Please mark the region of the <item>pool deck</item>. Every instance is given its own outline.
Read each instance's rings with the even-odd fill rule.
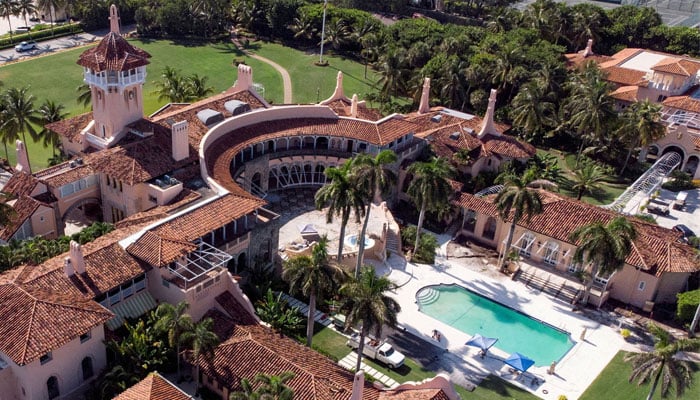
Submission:
[[[394,267],[389,274],[389,278],[402,286],[395,292],[402,309],[398,317],[402,327],[434,344],[438,344],[446,350],[440,358],[440,366],[456,384],[463,384],[467,381],[476,383],[489,374],[494,374],[545,399],[556,399],[563,394],[570,400],[577,399],[593,381],[625,343],[617,331],[572,311],[570,304],[553,298],[497,272],[495,264],[487,258],[445,258],[444,254],[449,238],[443,235],[439,237],[442,253],[438,257],[434,266],[426,265],[407,264],[404,269]],[[457,284],[570,333],[575,346],[557,363],[554,376],[547,374],[548,366],[533,366],[521,378],[510,372],[508,366],[502,362],[509,355],[495,347],[491,349],[485,359],[479,358],[479,350],[463,345],[471,336],[419,312],[415,296],[422,287],[438,284]],[[431,337],[435,328],[442,334],[439,343]],[[580,340],[580,334],[586,329],[585,340]],[[533,384],[533,377],[537,377],[540,383]]]

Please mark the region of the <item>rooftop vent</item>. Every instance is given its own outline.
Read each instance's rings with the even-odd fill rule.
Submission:
[[[460,136],[460,132],[454,132],[450,134],[450,138],[455,141],[459,140]]]
[[[251,110],[251,108],[249,104],[242,101],[236,100],[232,100],[225,103],[224,106],[227,112],[234,116],[239,115]]]
[[[197,115],[198,119],[205,125],[210,126],[215,124],[224,120],[224,117],[222,113],[211,109],[205,109],[198,112]]]
[[[431,117],[431,121],[437,123],[441,122],[442,117],[443,116],[438,114]]]

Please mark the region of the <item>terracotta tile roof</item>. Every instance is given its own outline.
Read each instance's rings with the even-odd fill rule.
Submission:
[[[144,261],[153,266],[164,266],[182,257],[195,250],[198,247],[193,243],[173,238],[163,237],[149,231],[144,234],[134,243],[127,247],[127,251],[132,255]]]
[[[73,295],[56,291],[28,289],[17,284],[0,284],[0,321],[0,351],[6,354],[18,365],[25,365],[36,360],[46,353],[56,349],[112,318],[113,314],[87,297]]]
[[[57,188],[69,183],[75,182],[83,178],[97,174],[90,166],[85,164],[74,167],[70,167],[68,161],[55,166],[47,170],[43,170],[36,175],[42,182],[53,188]]]
[[[685,59],[677,57],[667,57],[652,67],[652,70],[667,73],[689,77],[690,76],[694,76],[700,69],[700,61],[696,61],[689,59]]]
[[[83,114],[59,121],[51,123],[46,125],[46,128],[66,138],[71,142],[76,143],[81,143],[80,138],[80,133],[93,119],[93,115],[91,111]]]
[[[486,134],[481,140],[483,144],[484,153],[487,155],[493,154],[505,157],[517,159],[523,159],[531,157],[535,155],[536,151],[535,147],[525,142],[520,141],[511,136],[505,135],[494,136],[496,135]]]
[[[202,372],[209,376],[214,377],[229,388],[235,390],[240,389],[240,380],[244,378],[252,381],[256,373],[279,374],[286,371],[294,371],[295,377],[287,383],[294,390],[295,399],[304,400],[308,399],[320,400],[324,399],[343,400],[350,398],[352,392],[353,374],[337,365],[327,358],[287,337],[283,336],[260,324],[254,323],[250,317],[234,316],[246,311],[228,294],[229,300],[235,303],[225,302],[224,309],[237,320],[231,336],[216,349],[213,362],[201,364]],[[377,400],[380,392],[368,383],[364,387],[363,399]]]
[[[84,51],[79,57],[77,63],[82,66],[86,67],[98,72],[107,70],[116,71],[124,71],[149,64],[148,60],[151,56],[149,53],[132,45],[118,33],[113,32],[109,32],[100,42],[97,46]]]
[[[342,99],[338,99],[326,104],[325,104],[333,110],[337,115],[341,116],[350,117],[351,115],[351,102]],[[357,118],[372,121],[377,121],[383,118],[383,116],[380,111],[375,109],[369,108],[365,105],[358,104],[357,114]]]
[[[39,180],[33,176],[33,175],[21,172],[13,174],[2,189],[2,192],[17,197],[25,195],[30,195],[39,183]]]
[[[5,226],[0,226],[0,240],[9,241],[16,232],[39,207],[41,203],[30,196],[22,195],[11,203],[14,213],[10,218],[10,222]]]
[[[589,61],[592,61],[599,65],[605,62],[614,59],[609,56],[593,54],[586,57],[583,56],[583,51],[578,51],[580,52],[566,54],[567,64],[570,67],[580,67]]]
[[[629,264],[659,276],[665,272],[694,272],[700,270],[700,266],[694,260],[694,254],[691,247],[678,242],[679,234],[672,230],[643,222],[635,218],[630,218],[637,231],[637,238],[634,243],[634,249],[626,261]],[[576,228],[592,222],[601,222],[605,223],[620,215],[614,212],[553,193],[541,191],[543,198],[543,212],[532,217],[530,221],[520,221],[518,225],[530,230],[566,243],[570,243],[569,236]],[[495,195],[479,198],[462,192],[455,202],[463,207],[471,209],[486,215],[497,216],[498,212],[494,204]]]
[[[625,61],[647,50],[639,48],[625,48],[611,56],[608,60],[604,62],[599,64],[601,69],[622,64]]]
[[[696,92],[700,92],[700,86],[693,86],[682,95],[669,97],[662,102],[664,106],[681,110],[700,113],[700,98],[694,98],[693,96]]]
[[[449,400],[449,398],[442,389],[412,389],[410,390],[400,390],[384,391],[380,393],[379,399],[382,400]]]
[[[156,372],[152,372],[145,378],[115,397],[114,400],[190,400],[195,399],[182,391],[169,381]]]
[[[189,107],[191,103],[169,103],[157,110],[148,117],[151,119],[156,119],[162,115],[175,112],[183,109]]]
[[[622,101],[631,102],[635,102],[640,100],[638,96],[640,87],[638,86],[623,86],[618,88],[609,95],[618,100]]]
[[[609,67],[601,68],[606,74],[605,80],[616,84],[628,86],[629,85],[637,85],[642,83],[646,74],[644,71],[640,71],[616,66],[611,66]]]

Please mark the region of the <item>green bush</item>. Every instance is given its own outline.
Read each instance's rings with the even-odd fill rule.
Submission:
[[[676,192],[683,190],[690,190],[696,188],[693,184],[692,177],[688,174],[684,172],[675,169],[671,175],[673,179],[663,184],[662,187],[665,189]]]
[[[33,31],[30,33],[16,34],[12,36],[12,41],[8,35],[0,38],[0,48],[9,48],[22,41],[37,40],[54,37],[68,36],[77,33],[82,32],[82,29],[79,24],[75,23],[76,24],[67,24],[58,26],[54,26],[53,33],[51,29],[46,29],[37,31]]]
[[[435,260],[436,248],[438,247],[438,243],[436,237],[429,233],[424,231],[421,235],[419,245],[417,250],[414,249],[413,256],[413,261],[426,264],[434,264]],[[409,226],[401,230],[402,244],[404,248],[412,248],[415,243],[416,232],[417,226]]]
[[[700,303],[700,289],[697,290],[689,291],[677,294],[677,305],[676,316],[679,321],[684,322],[690,322],[693,318],[697,308]]]

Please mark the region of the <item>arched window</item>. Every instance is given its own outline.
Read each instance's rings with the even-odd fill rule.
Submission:
[[[484,228],[483,227],[482,237],[489,240],[493,240],[495,236],[496,231],[497,223],[496,219],[493,217],[489,217],[486,222]]]
[[[559,247],[558,243],[549,241],[545,244],[543,261],[549,265],[556,266],[558,258],[559,252]]]
[[[59,397],[60,395],[59,386],[57,377],[53,376],[51,376],[47,381],[46,386],[47,384],[48,397],[49,399],[53,399]]]
[[[535,236],[531,233],[527,231],[521,238],[518,243],[518,247],[520,251],[520,255],[524,257],[529,258],[531,255],[532,246],[535,240]]]
[[[85,357],[82,361],[81,363],[83,378],[84,381],[89,379],[93,377],[94,375],[92,359],[91,357]]]

